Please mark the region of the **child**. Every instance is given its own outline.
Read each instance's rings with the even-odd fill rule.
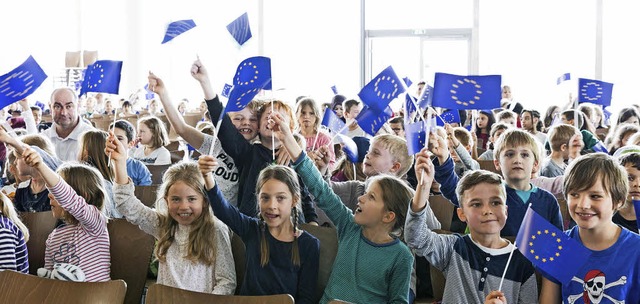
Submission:
[[[486,151],[479,156],[477,160],[494,160],[494,144],[502,134],[507,129],[511,128],[511,126],[504,123],[495,123],[492,127],[490,132],[489,141]]]
[[[12,270],[29,274],[29,264],[26,243],[29,239],[29,231],[19,218],[10,199],[0,192],[0,271],[5,270]]]
[[[479,111],[477,116],[475,130],[476,136],[478,141],[477,146],[478,148],[487,149],[488,142],[489,140],[490,132],[494,123],[496,122],[493,113],[490,111]]]
[[[326,303],[333,299],[356,303],[409,303],[409,298],[413,256],[405,244],[401,242],[405,216],[409,200],[413,195],[413,190],[403,181],[395,177],[384,175],[370,179],[364,195],[360,197],[355,213],[343,205],[340,199],[331,189],[312,162],[295,142],[293,136],[286,126],[285,122],[277,112],[271,115],[272,122],[271,127],[294,160],[294,168],[305,184],[309,186],[310,191],[317,199],[317,204],[327,215],[336,226],[338,234],[338,249],[333,269],[320,303]]]
[[[370,146],[370,138],[357,136],[352,139],[356,144],[358,155],[357,162],[353,163],[346,157],[341,157],[334,169],[330,174],[331,175],[330,180],[334,182],[352,181],[356,180],[363,181],[367,178],[363,171],[363,163]],[[324,152],[327,151],[327,157],[317,157],[317,161],[316,164],[321,161],[323,165],[318,165],[318,167],[326,168],[330,158],[329,154],[332,150],[327,147],[321,147],[314,153],[310,153],[309,155],[319,156],[320,154],[325,155]]]
[[[603,153],[592,153],[579,158],[569,165],[565,174],[564,189],[570,215],[577,225],[565,233],[591,251],[591,256],[567,284],[562,284],[543,273],[540,303],[574,303],[579,299],[584,303],[605,303],[602,299],[607,298],[607,303],[640,303],[640,273],[640,236],[616,225],[612,220],[614,213],[627,199],[628,184],[625,169],[610,156]]]
[[[496,143],[495,148],[494,163],[497,169],[501,170],[506,185],[507,195],[506,203],[508,207],[509,216],[504,227],[501,232],[503,236],[516,236],[527,209],[528,204],[532,202],[532,209],[545,218],[557,227],[562,230],[562,219],[556,198],[549,192],[534,186],[530,182],[532,172],[538,165],[540,152],[537,141],[531,134],[519,129],[509,129],[503,133]],[[456,206],[460,205],[454,192],[459,179],[453,170],[453,163],[450,157],[444,138],[436,135],[431,135],[429,144],[432,152],[437,158],[435,162],[435,180],[441,184],[441,190],[444,196]]]
[[[125,150],[125,154],[129,156],[129,149],[135,146],[135,140],[136,136],[134,127],[131,123],[125,120],[118,120],[109,126],[109,131],[111,131],[118,140],[122,143]],[[132,180],[135,186],[146,186],[152,184],[151,174],[148,168],[143,163],[136,159],[132,158],[127,158],[127,174]]]
[[[104,154],[106,140],[108,136],[107,132],[100,130],[90,130],[85,132],[81,135],[80,142],[80,152],[78,158],[79,161],[97,169],[102,175],[104,182],[104,188],[107,194],[104,207],[105,215],[109,218],[122,218],[122,215],[116,210],[114,200],[112,187],[113,189],[114,174],[111,167],[107,164],[109,163],[108,156]]]
[[[126,152],[121,142],[112,133],[107,140],[105,153],[110,155],[115,168],[115,182],[116,206],[129,222],[139,226],[142,230],[154,236],[158,242],[155,253],[159,261],[158,276],[158,283],[188,290],[207,293],[230,295],[234,294],[236,283],[236,276],[229,235],[228,227],[215,218],[210,207],[210,203],[204,190],[204,182],[195,163],[181,163],[171,166],[164,175],[162,184],[158,190],[158,206],[154,209],[145,206],[134,194],[134,186],[127,175]]]
[[[583,153],[589,153],[593,152],[592,147],[596,145],[599,141],[597,137],[593,133],[588,130],[587,125],[588,122],[584,119],[585,115],[581,112],[574,110],[570,109],[562,112],[560,115],[562,123],[568,125],[577,126],[581,133],[584,145]],[[546,149],[549,150],[547,146],[548,142],[544,145]],[[574,119],[577,119],[577,125],[574,120]]]
[[[460,219],[468,223],[470,234],[463,236],[456,234],[438,234],[430,230],[426,224],[428,217],[434,216],[428,203],[429,191],[435,172],[427,150],[423,149],[417,156],[416,172],[424,171],[424,177],[417,173],[419,184],[407,216],[405,231],[405,238],[410,247],[414,248],[418,256],[425,256],[430,263],[443,272],[446,278],[446,283],[442,303],[481,303],[489,293],[500,285],[503,272],[507,268],[504,282],[501,290],[509,303],[537,303],[537,287],[534,267],[508,240],[501,238],[500,233],[508,218],[507,207],[505,203],[507,195],[500,176],[494,173],[483,170],[471,171],[460,180],[455,191],[459,206],[457,213]]]
[[[618,159],[618,163],[625,168],[628,176],[628,194],[624,203],[613,216],[612,221],[634,233],[639,233],[638,228],[636,215],[633,200],[640,200],[640,153],[636,152],[622,154]]]
[[[517,124],[517,117],[518,117],[516,113],[510,110],[506,109],[503,110],[497,114],[497,122],[501,122],[516,128]]]
[[[449,124],[445,124],[444,134],[441,128],[439,128],[435,131],[444,135],[446,132],[451,157],[452,157],[455,164],[454,169],[458,176],[462,176],[467,170],[476,170],[480,169],[480,164],[471,157],[471,151],[473,144],[471,137],[471,133],[463,127],[453,127]]]
[[[205,178],[205,183],[214,213],[236,233],[241,237],[245,245],[246,270],[240,291],[240,295],[256,295],[289,294],[294,297],[296,303],[313,303],[314,299],[319,263],[319,241],[307,232],[298,230],[297,210],[300,200],[300,187],[297,176],[291,168],[279,165],[272,165],[263,169],[260,173],[255,186],[259,204],[260,219],[248,216],[242,213],[235,207],[229,204],[218,189],[211,172],[215,170],[217,163],[212,156],[202,155],[198,162],[202,174]]]
[[[138,139],[140,146],[133,151],[132,157],[140,161],[146,165],[166,165],[171,164],[171,156],[169,151],[164,146],[169,143],[168,135],[163,122],[155,116],[142,117],[138,122]]]
[[[542,176],[552,178],[558,176],[564,175],[564,172],[567,165],[566,163],[569,159],[570,155],[569,154],[572,137],[581,140],[581,134],[574,126],[563,124],[552,126],[548,133],[548,136],[551,149],[551,152],[548,157],[544,161],[539,173]]]
[[[106,223],[107,219],[102,212],[106,197],[101,174],[94,168],[81,164],[66,164],[59,167],[56,173],[47,166],[38,152],[29,146],[22,154],[26,164],[38,171],[42,176],[50,193],[49,196],[52,213],[55,218],[63,220],[65,224],[56,228],[48,237],[46,243],[44,268],[51,271],[55,263],[66,263],[79,267],[84,273],[88,282],[110,281],[110,256],[109,245],[110,241]]]
[[[320,146],[331,144],[331,137],[325,132],[320,129],[322,117],[320,115],[320,111],[315,100],[306,97],[297,102],[297,107],[296,114],[298,122],[298,132],[304,137],[306,144],[306,152],[317,150]],[[336,158],[330,149],[330,159],[329,166],[330,170],[335,166]]]
[[[362,109],[362,104],[358,101],[354,99],[349,99],[343,102],[343,116],[346,121],[347,126],[348,126],[346,135],[352,138],[357,136],[366,137],[372,137],[362,129],[357,123],[356,118],[360,113]],[[339,130],[335,130],[336,132]]]
[[[543,133],[542,131],[544,128],[543,122],[540,119],[540,114],[537,110],[528,109],[522,111],[521,118],[522,124],[522,128],[533,135],[538,140],[541,145],[547,141],[547,134]]]

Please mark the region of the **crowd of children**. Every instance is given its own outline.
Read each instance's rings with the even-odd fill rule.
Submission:
[[[157,283],[204,293],[254,295],[291,294],[297,303],[316,303],[321,241],[299,226],[303,223],[331,227],[337,232],[338,244],[334,264],[320,303],[337,299],[352,303],[410,303],[429,295],[420,288],[429,281],[423,274],[430,266],[443,273],[446,280],[441,303],[640,303],[640,239],[634,202],[640,199],[640,152],[639,141],[640,119],[636,106],[622,109],[613,124],[608,127],[599,105],[581,104],[577,109],[552,106],[544,114],[513,101],[510,88],[503,88],[504,108],[461,113],[461,122],[437,127],[428,134],[423,150],[414,155],[409,155],[402,116],[395,115],[378,134],[367,134],[355,119],[364,106],[359,100],[337,95],[324,105],[309,97],[300,97],[293,106],[281,100],[254,100],[238,112],[225,113],[222,101],[211,86],[209,72],[199,59],[191,67],[191,75],[204,92],[200,110],[208,119],[194,126],[184,121],[189,101],[173,104],[165,82],[150,72],[148,90],[157,94],[135,126],[126,119],[137,115],[129,101],[123,100],[112,109],[101,93],[85,99],[81,112],[79,99],[72,90],[54,89],[50,103],[53,121],[47,132],[40,132],[41,108],[31,108],[25,99],[20,102],[26,135],[18,136],[9,129],[0,128],[0,146],[6,147],[5,182],[0,198],[0,269],[29,273],[27,242],[31,233],[21,220],[20,213],[49,211],[60,222],[47,239],[41,276],[62,264],[75,268],[77,275],[67,279],[92,282],[110,280],[110,237],[106,226],[110,218],[124,218],[157,239],[154,255],[159,260]],[[512,243],[530,209],[556,227],[592,253],[570,282],[562,281],[530,262]],[[333,111],[346,125],[345,133],[355,141],[357,162],[348,161],[332,131],[320,125],[323,111]],[[155,206],[147,207],[134,195],[136,187],[153,184],[149,166],[169,165],[158,188]],[[172,162],[166,121],[185,144],[201,154],[200,158]],[[245,243],[245,273],[237,274],[230,241],[235,234]],[[438,218],[431,205],[434,195],[443,195],[455,208],[452,218]],[[103,114],[112,119],[115,113],[121,114],[102,131],[91,127],[91,120]],[[441,231],[441,220],[452,221],[451,231]],[[489,160],[495,170],[481,169]]]

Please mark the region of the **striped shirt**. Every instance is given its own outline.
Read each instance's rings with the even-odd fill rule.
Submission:
[[[85,274],[87,282],[110,281],[110,241],[106,223],[107,219],[95,206],[87,204],[84,199],[75,192],[64,180],[60,179],[59,183],[49,189],[62,208],[75,217],[79,223],[74,225],[64,225],[57,228],[50,234],[46,242],[45,259],[45,269],[52,270],[54,263],[68,263],[79,267]]]
[[[13,270],[25,273],[29,272],[28,254],[26,244],[24,238],[23,233],[13,221],[0,213],[0,270]]]

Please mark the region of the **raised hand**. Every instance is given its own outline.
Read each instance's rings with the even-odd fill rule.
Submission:
[[[438,134],[438,132],[434,132],[429,134],[429,141],[428,145],[429,151],[435,155],[438,159],[441,165],[448,159],[450,155],[446,141],[443,137]]]
[[[27,165],[36,169],[39,170],[44,163],[43,164],[42,158],[36,151],[29,147],[25,147],[23,152],[22,154],[24,161]]]
[[[122,162],[122,161],[126,162],[127,157],[124,146],[122,144],[115,136],[111,131],[106,141],[105,148],[105,153],[112,161],[117,162]]]
[[[200,82],[209,81],[208,74],[208,73],[205,67],[202,63],[199,58],[194,61],[194,62],[191,67],[190,72],[193,78],[199,81]]]
[[[148,77],[148,89],[159,95],[163,95],[166,94],[166,88],[164,83],[161,78],[160,78],[154,74],[150,71]]]
[[[314,151],[310,151],[308,154],[309,158],[314,161],[315,164],[319,171],[324,174],[327,169],[330,162],[330,156],[329,151],[330,147],[327,145],[323,145],[318,148],[318,149]]]
[[[207,190],[212,189],[215,185],[215,181],[212,173],[218,165],[217,161],[213,156],[209,155],[201,155],[198,160],[198,166],[201,173],[204,178],[205,182],[205,186]]]
[[[415,164],[414,166],[418,183],[418,187],[426,190],[430,189],[435,177],[435,169],[433,163],[430,158],[429,151],[425,148],[415,155]],[[424,171],[424,174],[421,172]]]
[[[584,143],[583,141],[582,134],[578,132],[578,133],[574,134],[569,141],[568,145],[568,149],[569,159],[572,160],[577,158],[581,155],[580,153],[584,147]]]

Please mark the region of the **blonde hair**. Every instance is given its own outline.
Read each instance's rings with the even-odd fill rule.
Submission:
[[[170,142],[167,134],[167,131],[164,124],[161,120],[154,116],[147,116],[138,120],[138,128],[141,124],[145,124],[150,130],[152,134],[152,141],[149,147],[155,149],[166,145]]]
[[[454,135],[466,150],[468,147],[473,145],[473,140],[472,142],[471,134],[466,128],[462,127],[455,127],[454,130]]]
[[[104,180],[101,174],[97,169],[87,165],[75,162],[68,163],[65,163],[58,168],[57,172],[60,176],[75,192],[84,199],[87,204],[92,205],[102,212],[107,198],[106,192],[103,186]],[[63,210],[63,220],[69,224],[77,224],[79,221],[65,210]]]
[[[499,188],[500,194],[502,198],[506,201],[506,191],[504,186],[502,182],[502,178],[499,174],[485,170],[479,169],[481,170],[477,170],[467,171],[466,173],[459,181],[455,191],[460,206],[462,209],[465,196],[465,191],[469,190],[479,184],[484,183],[494,185]]]
[[[179,225],[168,213],[167,199],[170,188],[177,182],[182,182],[197,192],[202,196],[203,205],[201,215],[191,224],[188,238],[186,259],[193,261],[199,261],[208,265],[214,265],[216,258],[215,219],[210,206],[211,204],[205,189],[204,180],[195,162],[180,162],[169,167],[163,176],[163,182],[157,192],[159,205],[156,206],[156,211],[159,221],[159,225],[160,233],[155,253],[158,259],[165,263],[168,250],[175,240],[175,235]]]
[[[524,146],[530,149],[534,155],[534,161],[539,162],[541,153],[539,145],[537,140],[529,133],[520,129],[511,128],[505,131],[496,141],[494,148],[494,159],[499,160],[502,151],[508,148],[512,148]]]
[[[580,131],[573,126],[564,124],[559,124],[554,126],[549,129],[548,134],[548,139],[552,151],[560,151],[563,144],[567,144],[568,146],[570,139]]]
[[[565,171],[564,180],[564,196],[567,200],[570,193],[584,191],[593,186],[599,178],[603,188],[611,194],[614,210],[626,202],[628,191],[628,176],[625,168],[621,165],[611,156],[604,153],[592,153],[582,156],[571,162]]]
[[[388,134],[381,135],[377,135],[372,138],[370,144],[372,146],[378,142],[383,148],[387,149],[393,158],[393,161],[400,163],[400,168],[396,174],[396,176],[401,177],[405,175],[409,170],[412,164],[414,159],[413,155],[409,155],[406,140],[396,135]]]
[[[105,180],[112,182],[114,179],[114,174],[111,167],[108,164],[108,157],[105,153],[106,143],[108,136],[107,132],[100,130],[89,130],[81,135],[80,146],[80,160],[97,169]]]
[[[20,219],[11,200],[7,197],[4,193],[0,192],[0,214],[2,214],[13,222],[22,232],[24,239],[25,243],[29,241],[30,234],[28,229]]]
[[[260,173],[257,180],[255,192],[257,196],[259,196],[262,188],[267,181],[274,179],[285,184],[291,193],[294,204],[291,212],[294,234],[295,235],[292,247],[291,257],[293,265],[300,266],[300,258],[297,234],[296,234],[298,222],[298,217],[297,206],[301,199],[301,187],[298,180],[298,176],[292,168],[280,165],[270,165],[263,169]],[[266,225],[260,217],[261,238],[260,242],[261,266],[264,267],[269,263],[269,245],[266,239]]]
[[[365,188],[368,190],[374,183],[378,185],[382,194],[382,200],[386,209],[394,213],[395,215],[395,220],[389,232],[390,236],[396,237],[402,240],[403,238],[403,229],[410,200],[413,198],[415,192],[407,184],[407,183],[396,176],[386,174],[382,174],[369,178],[365,183]]]
[[[53,144],[50,139],[40,134],[29,134],[19,138],[22,142],[30,146],[36,146],[38,147],[47,153],[52,156],[56,156],[55,149]]]

